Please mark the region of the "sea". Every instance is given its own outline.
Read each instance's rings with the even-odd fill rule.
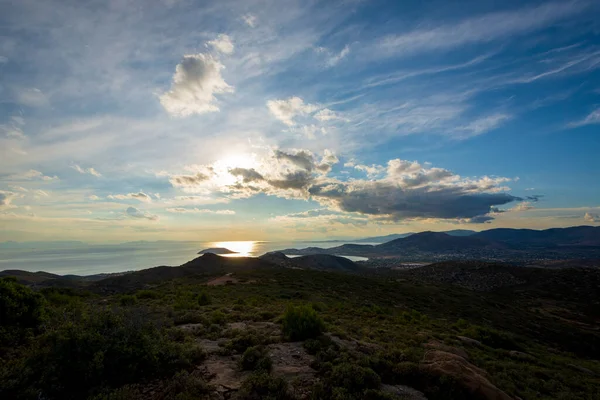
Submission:
[[[117,244],[53,243],[19,243],[12,246],[1,246],[0,251],[0,270],[21,270],[33,272],[42,271],[60,275],[89,275],[132,271],[159,266],[178,266],[197,257],[200,250],[211,248],[226,248],[236,253],[225,256],[232,257],[257,257],[267,252],[284,249],[314,247],[328,248],[338,246],[345,243],[339,242],[278,242],[256,241],[200,242],[180,242],[170,241],[148,242],[141,241]],[[338,254],[354,261],[366,260],[368,258]]]

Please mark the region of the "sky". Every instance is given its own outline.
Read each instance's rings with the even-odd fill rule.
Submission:
[[[600,224],[600,2],[596,1],[315,1],[260,0],[220,1],[168,0],[0,0],[0,240],[76,240],[99,242],[138,240],[284,240],[344,238],[430,230],[513,228],[545,228]]]

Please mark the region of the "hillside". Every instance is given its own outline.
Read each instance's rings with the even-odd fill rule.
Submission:
[[[471,236],[454,236],[440,232],[424,232],[412,235],[406,238],[397,239],[374,247],[379,251],[393,253],[412,251],[439,252],[458,250],[462,251],[471,249],[496,248],[494,249],[507,248],[502,243],[493,241],[488,239]]]
[[[0,300],[16,292],[33,313],[36,307],[44,307],[43,314],[20,314],[4,326],[0,355],[6,362],[0,363],[0,397],[10,399],[131,399],[135,400],[222,399],[249,400],[267,398],[289,400],[311,399],[484,400],[540,399],[595,400],[600,381],[600,300],[598,295],[599,269],[550,270],[489,263],[440,263],[407,271],[380,270],[348,273],[317,270],[320,260],[347,270],[354,268],[349,260],[328,256],[290,258],[272,252],[261,259],[233,258],[205,255],[178,267],[158,267],[92,283],[88,288],[112,288],[92,294],[83,289],[44,288],[36,294],[9,281],[0,281]],[[281,261],[308,265],[308,269],[282,268]]]
[[[319,254],[294,257],[288,257],[280,252],[271,252],[259,257],[259,259],[270,262],[276,265],[291,268],[313,269],[317,270],[328,271],[353,272],[361,271],[365,268],[362,268],[347,258],[324,254]]]

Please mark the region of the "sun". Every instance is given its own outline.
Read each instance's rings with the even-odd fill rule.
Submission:
[[[257,163],[254,155],[241,153],[235,154],[230,154],[222,158],[215,163],[215,166],[221,166],[227,169],[238,168],[251,168],[255,167]]]
[[[229,172],[231,169],[238,168],[243,168],[248,169],[255,168],[258,164],[258,163],[254,154],[240,153],[231,153],[221,158],[213,164],[214,171],[216,176],[215,181],[222,186],[227,186],[235,184],[237,182],[238,178]]]

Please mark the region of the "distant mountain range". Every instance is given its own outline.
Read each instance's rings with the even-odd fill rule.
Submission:
[[[356,244],[348,244],[326,249],[314,247],[303,249],[289,249],[281,250],[282,253],[295,255],[324,254],[350,255],[371,257],[392,256],[404,256],[417,253],[434,254],[466,254],[471,253],[475,256],[481,256],[484,252],[511,255],[522,255],[523,253],[539,251],[570,252],[566,258],[579,258],[587,252],[592,252],[595,257],[600,249],[600,227],[582,226],[569,228],[557,228],[545,230],[513,229],[493,229],[467,235],[453,235],[442,232],[423,232],[396,239],[378,245]],[[571,255],[576,253],[577,257]]]
[[[391,241],[397,239],[405,238],[417,234],[414,232],[408,232],[410,233],[397,234],[393,234],[382,236],[369,237],[355,240],[351,242],[358,243],[383,243]],[[477,232],[470,230],[466,230],[456,229],[458,230],[453,230],[441,232],[447,234],[451,236],[469,236],[474,234]]]

